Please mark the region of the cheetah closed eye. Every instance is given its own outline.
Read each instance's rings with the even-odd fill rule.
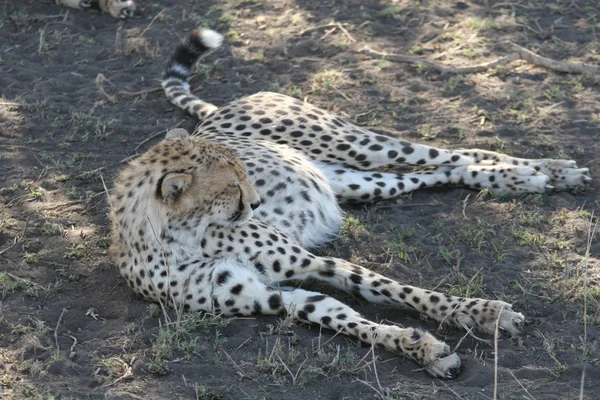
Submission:
[[[342,220],[338,203],[371,202],[390,198],[421,188],[445,183],[509,193],[543,192],[551,187],[566,189],[587,183],[587,169],[578,169],[573,161],[525,160],[480,150],[451,151],[405,142],[365,130],[302,101],[274,93],[258,93],[218,108],[192,95],[187,80],[196,59],[208,49],[220,46],[223,37],[212,30],[197,30],[177,49],[168,64],[162,82],[170,102],[203,120],[191,137],[183,129],[169,132],[166,139],[135,160],[119,174],[111,199],[111,216],[114,239],[112,250],[121,273],[135,292],[152,301],[175,302],[186,309],[233,315],[292,313],[299,320],[315,323],[415,360],[435,376],[449,378],[458,374],[461,359],[444,343],[425,331],[371,322],[346,305],[326,295],[301,289],[281,290],[276,285],[287,280],[318,279],[370,301],[408,307],[443,323],[492,333],[496,326],[513,335],[519,332],[525,317],[503,301],[457,297],[401,284],[345,260],[317,256],[308,251],[337,234]],[[375,171],[379,167],[401,164],[433,166],[427,173],[394,174]]]

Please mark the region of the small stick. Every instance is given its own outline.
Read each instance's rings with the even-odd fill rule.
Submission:
[[[153,93],[157,93],[163,90],[162,87],[157,87],[150,89],[141,91],[133,92],[124,91],[120,91],[119,94],[126,97],[135,97],[143,95],[145,95]]]
[[[341,23],[336,23],[336,26],[347,36],[350,41],[356,43],[357,41],[342,25]]]
[[[510,369],[508,371],[511,375],[517,382],[529,397],[533,400],[535,400],[535,399],[530,393],[518,379],[513,373]]]
[[[92,170],[86,171],[76,176],[75,179],[88,178],[89,176],[102,171],[107,168],[104,166]]]
[[[105,75],[101,73],[96,76],[95,83],[97,88],[100,92],[111,104],[115,104],[117,101],[116,97],[106,92],[103,86],[104,81],[105,82],[112,83],[104,76]]]
[[[41,54],[44,43],[44,29],[41,29],[40,32],[39,45],[38,50],[38,54]]]
[[[5,272],[6,275],[13,279],[27,284],[35,287],[44,291],[48,291],[48,289],[34,282],[24,278],[19,277],[11,273],[7,272]]]
[[[329,30],[327,30],[323,36],[318,40],[322,40],[321,41],[323,40],[327,37],[337,29],[337,27],[333,26],[335,27],[333,27]]]
[[[170,129],[162,130],[153,134],[142,141],[134,148],[134,151],[136,151],[145,144],[156,137],[166,133],[166,131],[180,127],[183,123],[184,121],[182,120]]]
[[[334,23],[330,23],[328,24],[320,25],[309,28],[306,29],[299,33],[299,36],[301,36],[307,33],[312,31],[321,29],[326,28],[334,27],[337,25]]]
[[[154,17],[146,28],[140,33],[139,37],[144,36],[144,35],[150,28],[158,17],[162,15],[166,10],[166,8],[165,8],[162,10],[156,15]]]
[[[64,314],[67,310],[66,308],[63,308],[60,315],[55,328],[54,333],[55,341],[57,349],[57,354],[60,350],[60,347],[58,341],[58,332],[60,324]]]
[[[515,51],[519,54],[520,58],[533,64],[547,68],[552,70],[561,72],[582,74],[591,76],[595,74],[600,74],[600,67],[596,66],[590,66],[582,64],[576,64],[560,61],[553,60],[536,54],[531,51],[511,42],[511,45]]]
[[[468,203],[469,197],[470,199],[471,194],[469,193],[465,198],[463,201],[462,214],[464,218],[468,220],[469,219],[466,214],[466,210]]]
[[[497,399],[498,379],[498,347],[499,325],[499,321],[501,316],[504,309],[503,305],[498,313],[498,316],[496,320],[494,334],[494,380],[493,395],[493,399],[495,400]]]
[[[439,72],[441,75],[458,74],[466,74],[482,72],[495,67],[505,65],[519,59],[519,55],[516,53],[512,53],[495,61],[474,66],[460,67],[446,66],[418,57],[396,54],[389,54],[376,51],[368,47],[365,47],[360,51],[366,54],[373,56],[375,55],[384,57],[392,61],[413,64],[422,64],[432,68]]]
[[[420,57],[409,56],[400,54],[390,54],[374,50],[368,47],[363,48],[359,52],[372,56],[381,56],[395,62],[426,65],[439,72],[442,76],[452,74],[468,74],[482,72],[495,67],[506,65],[517,60],[523,60],[535,65],[559,72],[582,74],[588,76],[592,76],[600,74],[600,67],[581,64],[577,64],[553,60],[539,55],[514,43],[509,43],[514,51],[503,57],[494,61],[478,65],[461,67],[448,66],[436,63]]]

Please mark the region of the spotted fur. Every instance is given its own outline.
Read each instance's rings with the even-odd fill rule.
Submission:
[[[111,16],[118,19],[124,19],[133,17],[136,6],[135,2],[132,0],[55,0],[57,4],[81,10],[84,9],[94,9],[103,12],[110,13]]]
[[[337,234],[341,223],[340,202],[375,202],[427,186],[453,184],[511,193],[537,192],[547,190],[551,181],[558,188],[570,188],[587,182],[586,169],[577,169],[572,161],[525,160],[479,150],[450,151],[406,142],[365,130],[304,102],[280,94],[258,93],[219,108],[192,95],[187,80],[194,63],[202,53],[221,44],[222,37],[214,31],[198,30],[176,49],[163,76],[163,88],[172,103],[203,120],[191,137],[183,130],[170,131],[166,138],[123,170],[112,193],[113,253],[119,269],[133,290],[147,299],[181,306],[186,310],[198,310],[229,315],[289,313],[300,320],[315,323],[415,360],[436,377],[454,377],[459,370],[461,360],[442,342],[423,330],[370,322],[348,306],[328,296],[302,289],[281,289],[279,283],[314,278],[373,302],[397,305],[413,309],[441,323],[492,333],[496,327],[517,335],[525,317],[503,301],[457,297],[402,284],[344,260],[314,255],[309,250]],[[427,173],[396,174],[376,171],[381,167],[402,164],[432,167]]]

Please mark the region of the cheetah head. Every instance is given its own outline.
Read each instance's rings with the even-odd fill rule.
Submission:
[[[166,139],[148,152],[149,159],[156,159],[155,164],[160,165],[162,171],[157,177],[155,191],[155,199],[165,207],[169,219],[186,221],[201,220],[205,223],[223,226],[239,226],[252,218],[253,212],[260,204],[260,199],[256,191],[247,179],[241,162],[231,151],[223,146],[194,137],[190,137],[185,130],[180,129],[169,132]]]
[[[121,19],[126,19],[133,16],[136,6],[135,2],[131,0],[106,0],[105,7],[108,11],[114,18]]]

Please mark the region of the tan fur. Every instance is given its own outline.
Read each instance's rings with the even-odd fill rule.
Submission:
[[[131,0],[122,1],[118,0],[99,0],[98,4],[102,11],[108,13],[113,17],[119,19],[125,19],[133,16],[136,6],[135,2]],[[56,4],[80,10],[89,8],[91,1],[79,0],[55,0]]]

